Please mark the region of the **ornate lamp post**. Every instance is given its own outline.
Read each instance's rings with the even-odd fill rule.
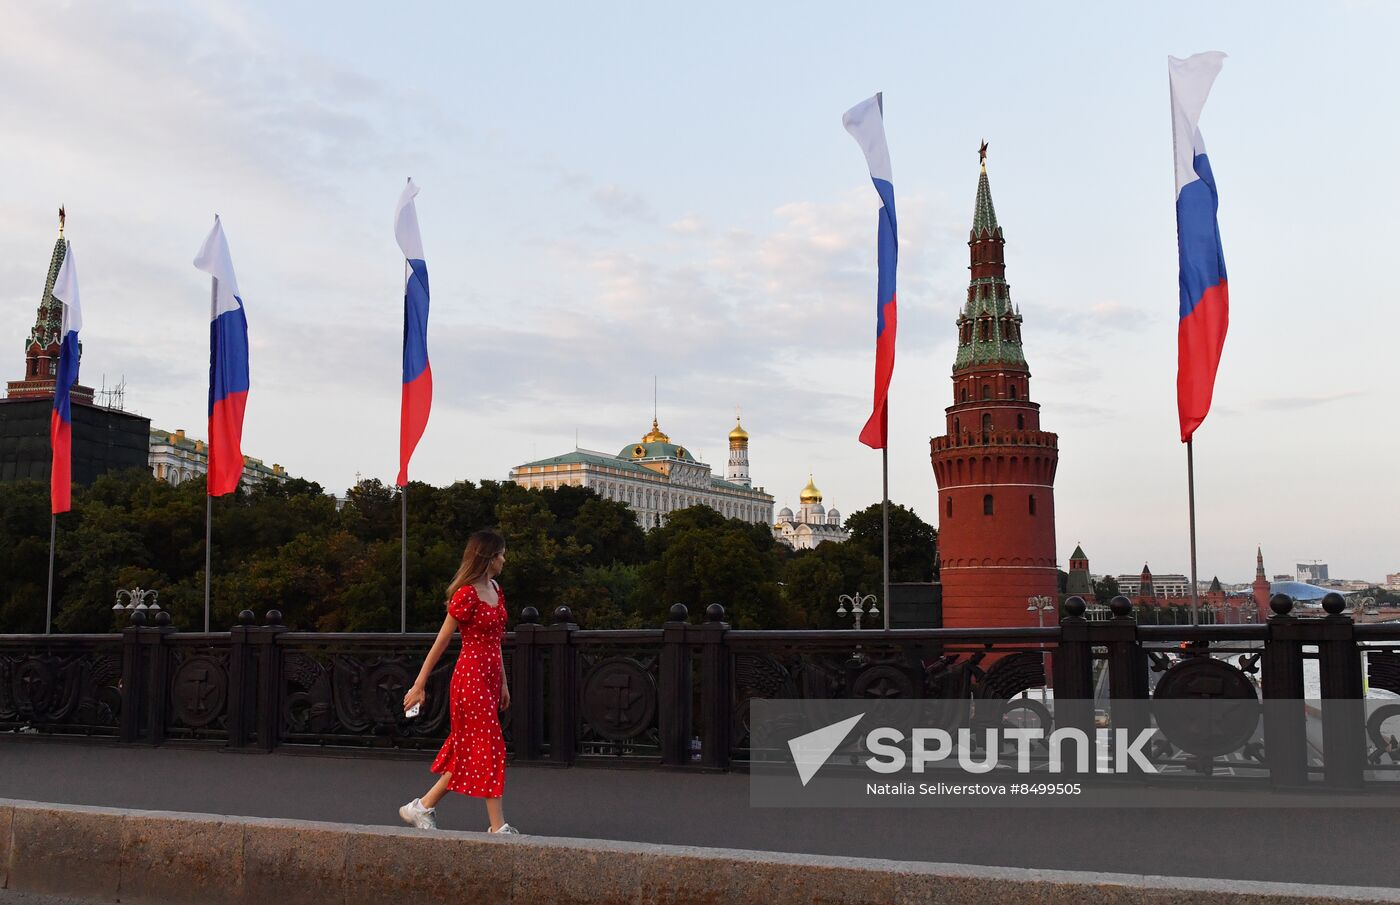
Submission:
[[[854,619],[854,626],[857,630],[861,629],[862,616],[869,614],[872,618],[878,616],[880,612],[876,604],[877,599],[874,594],[862,594],[858,591],[853,595],[840,595],[838,599],[839,605],[836,612],[840,616],[852,615]],[[850,610],[846,609],[849,604]]]
[[[116,601],[111,610],[115,611],[157,611],[161,609],[157,601],[158,597],[158,590],[148,590],[138,587],[131,589],[119,589],[115,596]]]

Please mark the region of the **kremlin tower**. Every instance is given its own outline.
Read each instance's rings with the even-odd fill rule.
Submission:
[[[1036,623],[1027,610],[1028,597],[1057,594],[1053,484],[1058,459],[1057,434],[1041,431],[1039,405],[1030,399],[1028,366],[1022,349],[1022,317],[1011,301],[1005,274],[1003,231],[997,222],[986,171],[984,142],[971,237],[971,278],[965,305],[957,320],[958,349],[952,372],[953,402],[946,410],[946,434],[931,439],[931,460],[940,496],[938,549],[943,590],[943,626],[948,627],[1018,626]]]
[[[7,395],[9,399],[52,399],[55,391],[57,368],[62,338],[63,312],[61,302],[53,296],[53,289],[67,250],[64,235],[65,211],[59,208],[59,232],[52,254],[43,291],[41,295],[35,321],[25,345],[25,373],[21,379],[7,382]],[[92,403],[93,389],[75,383],[70,392],[71,401]]]

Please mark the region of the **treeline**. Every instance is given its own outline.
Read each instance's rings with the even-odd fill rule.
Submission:
[[[513,621],[527,605],[548,617],[558,605],[568,605],[582,627],[597,628],[658,627],[673,603],[685,603],[695,615],[711,602],[724,605],[730,623],[743,628],[837,628],[836,596],[858,590],[878,593],[880,582],[880,510],[877,504],[846,519],[851,541],[796,553],[773,539],[770,528],[725,518],[705,506],[674,512],[665,526],[643,532],[627,507],[584,488],[526,490],[508,482],[487,481],[438,487],[413,482],[408,489],[408,630],[434,631],[443,617],[443,592],[471,532],[490,526],[507,538],[507,565],[502,577]],[[351,489],[343,508],[316,483],[294,479],[283,484],[266,483],[213,501],[211,629],[226,630],[242,610],[281,609],[286,625],[303,631],[398,631],[400,590],[400,499],[398,489],[368,480]],[[127,616],[111,611],[117,588],[154,588],[177,628],[197,631],[203,623],[206,496],[202,479],[173,487],[140,470],[103,476],[89,487],[75,488],[72,511],[59,516],[54,599],[56,632],[105,632],[125,626]],[[42,632],[48,567],[49,503],[47,484],[30,481],[0,484],[0,633]],[[892,581],[926,581],[934,578],[935,531],[906,507],[891,507]]]

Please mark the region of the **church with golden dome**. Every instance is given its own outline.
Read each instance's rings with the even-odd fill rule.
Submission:
[[[728,435],[728,462],[724,479],[713,474],[709,465],[698,461],[690,449],[674,442],[659,427],[657,419],[638,442],[624,446],[617,454],[581,449],[517,466],[510,471],[510,479],[526,489],[556,489],[562,486],[590,487],[606,499],[622,502],[632,509],[640,525],[647,529],[663,525],[671,512],[697,505],[706,505],[727,517],[757,524],[771,524],[774,498],[761,487],[753,488],[749,473],[749,435],[738,420]]]
[[[843,529],[840,512],[836,508],[826,509],[823,505],[823,497],[809,474],[809,481],[799,495],[799,509],[797,513],[786,507],[780,510],[773,529],[775,539],[797,550],[813,549],[823,542],[828,541],[839,543],[849,539],[849,533]]]

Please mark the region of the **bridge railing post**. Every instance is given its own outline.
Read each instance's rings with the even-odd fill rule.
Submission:
[[[135,743],[144,739],[147,720],[149,690],[146,663],[147,651],[142,643],[142,634],[145,630],[146,616],[144,611],[132,612],[130,624],[122,631],[123,641],[123,655],[121,689],[121,712],[119,724],[119,740],[124,743]]]
[[[1057,727],[1080,729],[1091,742],[1095,738],[1093,676],[1093,646],[1090,637],[1090,625],[1084,617],[1087,606],[1082,597],[1074,596],[1064,601],[1060,623],[1060,638],[1052,659],[1055,700],[1054,722]]]
[[[1307,785],[1307,766],[1302,644],[1304,633],[1299,620],[1291,614],[1293,600],[1279,593],[1269,602],[1274,614],[1267,619],[1267,636],[1263,653],[1261,685],[1263,700],[1265,756],[1271,783],[1280,789]]]
[[[541,647],[537,638],[544,631],[538,623],[539,613],[535,607],[525,607],[521,614],[521,621],[515,628],[515,642],[512,655],[512,699],[510,713],[514,759],[523,762],[541,760],[544,730],[544,673]]]
[[[277,642],[278,636],[288,630],[282,623],[282,613],[276,609],[270,609],[265,616],[266,625],[249,631],[250,638],[257,650],[256,702],[255,706],[257,739],[256,748],[270,753],[280,742],[281,724],[280,706],[281,702],[283,677],[282,651]]]
[[[699,642],[701,650],[701,708],[703,729],[701,739],[701,765],[709,769],[728,770],[730,766],[731,730],[733,719],[733,698],[730,651],[726,642],[729,624],[724,621],[725,613],[723,606],[717,603],[707,606],[705,621],[702,625],[690,628],[688,633]]]
[[[1321,682],[1324,761],[1324,776],[1328,785],[1338,789],[1357,790],[1363,788],[1366,752],[1364,693],[1359,651],[1356,644],[1353,618],[1344,614],[1345,602],[1340,594],[1328,593],[1321,604],[1328,614],[1321,622],[1319,648],[1319,673]]]
[[[691,737],[693,721],[693,688],[691,647],[687,607],[678,603],[670,608],[667,621],[663,624],[658,696],[658,726],[660,738],[661,764],[669,766],[683,766],[689,763],[689,741]]]
[[[1112,615],[1110,621],[1091,624],[1091,633],[1107,647],[1110,707],[1121,704],[1110,716],[1112,727],[1125,729],[1133,739],[1149,727],[1147,657],[1138,636],[1138,629],[1131,602],[1128,598],[1120,595],[1114,597],[1109,604]],[[1133,760],[1127,764],[1129,775],[1142,775],[1143,771]],[[1118,735],[1109,736],[1116,743]]]
[[[228,735],[227,746],[231,748],[242,748],[251,744],[256,724],[256,684],[257,670],[256,653],[249,637],[255,616],[251,610],[244,610],[238,615],[239,624],[230,628],[229,689],[228,712]]]
[[[578,627],[568,606],[561,606],[555,609],[553,624],[538,633],[537,639],[549,649],[549,761],[561,765],[571,765],[575,758],[578,731],[577,718],[578,679],[577,652],[572,636]]]

